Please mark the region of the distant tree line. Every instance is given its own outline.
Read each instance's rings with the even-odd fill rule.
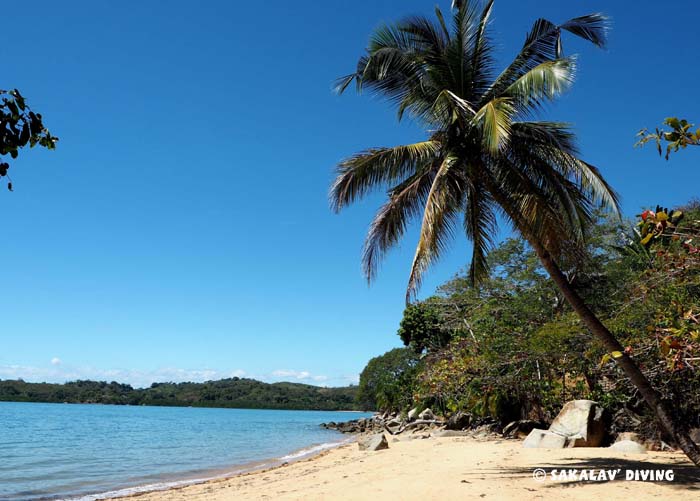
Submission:
[[[251,379],[234,377],[229,379],[199,383],[153,383],[150,388],[136,389],[126,384],[80,380],[62,384],[40,383],[30,383],[19,380],[0,380],[0,401],[60,403],[80,403],[130,405],[214,407],[264,409],[329,410],[353,410],[357,407],[355,400],[357,390],[356,386],[327,388],[304,384],[283,382],[270,384]]]

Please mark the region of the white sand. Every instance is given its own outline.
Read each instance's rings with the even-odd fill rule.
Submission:
[[[647,499],[700,499],[700,468],[696,468],[681,453],[651,452],[644,455],[623,454],[600,448],[583,448],[559,450],[523,449],[520,441],[483,441],[459,437],[389,441],[390,449],[376,452],[360,452],[356,444],[344,446],[311,459],[272,469],[175,489],[132,496],[137,501],[163,501],[168,500],[215,501],[271,499],[320,500],[360,500],[383,499],[391,500],[474,499],[519,500],[542,499],[573,500],[624,499],[628,501],[639,501]],[[552,469],[592,470],[597,476],[601,470],[621,469],[617,480],[609,482],[533,480],[534,468],[544,468],[550,475]],[[624,481],[626,470],[673,469],[674,480],[665,482]]]

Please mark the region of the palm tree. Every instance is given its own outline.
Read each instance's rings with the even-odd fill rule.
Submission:
[[[369,282],[375,277],[380,259],[400,240],[411,220],[421,217],[420,235],[408,280],[407,304],[414,298],[427,267],[438,258],[460,226],[474,245],[469,274],[475,285],[488,274],[486,255],[495,240],[499,215],[527,240],[562,293],[590,331],[601,341],[658,417],[660,423],[695,464],[700,464],[700,450],[682,426],[674,421],[670,409],[623,348],[572,287],[559,264],[583,253],[586,226],[591,222],[592,210],[601,207],[618,212],[618,197],[596,167],[580,159],[569,124],[532,119],[548,103],[572,85],[577,58],[563,55],[561,37],[563,30],[601,47],[605,45],[607,21],[601,14],[585,15],[558,25],[542,18],[535,22],[516,58],[500,74],[495,71],[493,43],[489,35],[489,21],[494,2],[453,1],[451,26],[437,7],[436,22],[424,17],[409,17],[398,23],[379,28],[372,34],[366,54],[360,58],[355,72],[338,80],[337,89],[342,94],[354,81],[358,91],[367,90],[385,98],[397,107],[399,121],[406,113],[429,132],[426,140],[412,145],[366,149],[341,162],[330,190],[331,207],[337,212],[375,189],[388,189],[388,199],[373,219],[363,248],[363,268]]]

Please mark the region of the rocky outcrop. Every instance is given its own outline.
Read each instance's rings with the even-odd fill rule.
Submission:
[[[524,441],[522,446],[525,448],[535,448],[558,449],[567,448],[571,446],[571,441],[567,437],[547,430],[533,429]]]
[[[530,432],[523,445],[529,448],[539,447],[546,448],[589,447],[598,447],[602,445],[606,435],[606,431],[603,416],[603,408],[596,402],[589,400],[574,400],[566,403],[551,425],[548,430],[534,429]]]
[[[434,420],[437,418],[436,417],[430,408],[426,408],[428,409],[423,410],[418,416],[419,419],[424,420]]]
[[[566,403],[560,412],[549,427],[549,431],[563,435],[573,441],[572,447],[598,447],[602,445],[606,432],[603,416],[603,408],[596,402],[589,400],[574,400]]]
[[[446,430],[456,430],[454,431],[463,430],[469,428],[471,421],[471,415],[465,412],[459,411],[448,418],[445,426]]]
[[[536,421],[530,420],[521,420],[517,421],[514,421],[508,424],[503,430],[503,436],[508,437],[519,438],[527,436],[532,430],[538,427],[542,427],[542,423]]]
[[[361,451],[377,451],[389,448],[389,445],[383,433],[379,433],[362,437],[358,440],[358,446]]]
[[[371,418],[363,418],[356,420],[352,420],[345,422],[338,423],[334,422],[323,423],[319,426],[323,428],[338,431],[342,433],[354,434],[370,432],[383,430],[383,421],[380,416],[375,416]]]
[[[407,417],[408,421],[410,422],[415,420],[418,416],[418,412],[417,408],[413,408],[408,412]]]
[[[627,441],[631,441],[639,443],[643,443],[643,441],[637,432],[622,432],[617,435],[615,442]]]
[[[629,440],[623,440],[616,442],[611,446],[609,448],[616,451],[625,453],[636,454],[646,454],[646,448],[641,444],[635,441]]]

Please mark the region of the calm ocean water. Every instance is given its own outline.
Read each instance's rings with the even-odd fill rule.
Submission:
[[[346,420],[369,415],[364,413],[149,407],[23,403],[0,402],[0,499],[10,501],[45,499],[70,499],[93,500],[141,489],[159,487],[224,475],[262,465],[289,460],[330,447],[345,439],[341,434],[318,427],[321,422]]]

